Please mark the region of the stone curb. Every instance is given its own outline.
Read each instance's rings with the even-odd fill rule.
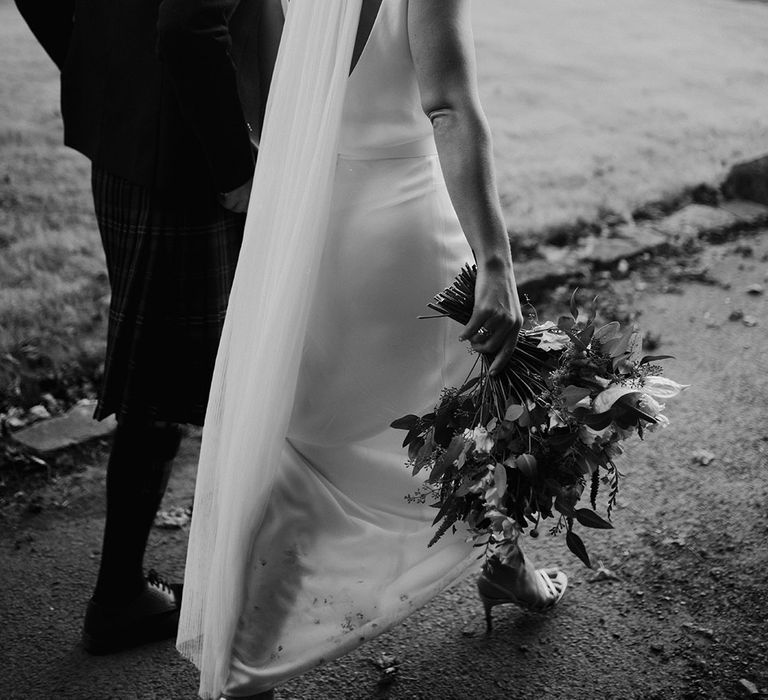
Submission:
[[[615,229],[611,236],[601,237],[593,236],[582,240],[578,245],[559,248],[552,246],[540,246],[543,258],[514,263],[520,293],[535,296],[575,278],[587,277],[597,271],[612,268],[646,254],[666,250],[678,250],[695,240],[718,242],[740,233],[751,231],[768,224],[768,206],[745,200],[727,200],[716,206],[690,204],[660,220],[635,224],[625,224]]]
[[[71,447],[81,445],[96,439],[109,436],[116,428],[116,419],[110,417],[102,421],[96,421],[93,417],[95,401],[82,401],[64,414],[35,423],[12,434],[13,440],[40,455],[50,455]]]

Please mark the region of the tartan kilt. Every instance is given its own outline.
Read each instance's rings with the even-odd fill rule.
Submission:
[[[91,176],[96,215],[105,253],[111,293],[104,376],[94,417],[100,420],[114,413],[119,419],[134,418],[202,425],[220,336],[243,233],[245,215],[229,212],[221,207],[212,193],[190,194],[185,201],[130,182],[94,167]]]

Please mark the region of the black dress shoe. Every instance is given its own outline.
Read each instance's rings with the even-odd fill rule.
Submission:
[[[179,584],[168,584],[151,569],[146,579],[145,589],[139,596],[126,606],[112,607],[91,600],[88,605],[82,635],[82,645],[87,652],[96,655],[110,654],[147,643],[175,637],[177,632],[183,585]]]

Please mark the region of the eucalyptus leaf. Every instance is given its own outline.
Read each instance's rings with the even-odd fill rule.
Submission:
[[[594,321],[596,317],[597,313],[597,301],[599,297],[595,296],[592,301],[589,312],[587,322],[587,326],[594,326]]]
[[[437,458],[428,478],[427,481],[433,483],[438,481],[443,476],[450,466],[451,464],[446,457],[446,453],[444,453]]]
[[[410,430],[417,425],[419,421],[419,417],[413,414],[409,414],[394,421],[390,424],[392,428],[406,430]]]
[[[470,487],[473,482],[466,478],[461,482],[454,495],[458,498],[462,498],[470,493]]]
[[[617,321],[613,321],[602,326],[596,330],[593,336],[594,339],[602,343],[619,335],[621,326]]]
[[[585,345],[589,345],[594,335],[595,331],[595,327],[590,321],[586,326],[579,334],[579,338]]]
[[[537,460],[532,454],[526,453],[515,458],[515,467],[525,476],[530,479],[535,478],[537,471]]]
[[[641,358],[639,365],[642,365],[666,359],[675,359],[674,356],[668,355],[647,355]]]
[[[451,415],[447,412],[441,412],[437,414],[434,423],[434,438],[437,443],[444,447],[449,443],[452,438],[455,431],[454,428],[451,424]]]
[[[587,350],[587,345],[581,341],[578,335],[570,330],[566,329],[562,329],[565,334],[571,339],[576,347],[581,350]]]
[[[454,463],[464,451],[465,447],[465,442],[462,435],[458,434],[453,437],[445,453],[440,458],[445,460],[446,469]]]
[[[507,487],[507,478],[506,469],[503,464],[497,463],[494,468],[494,484],[500,499],[504,497]]]
[[[630,325],[619,338],[617,344],[610,350],[606,350],[611,358],[615,358],[619,357],[630,351],[630,346],[633,336],[637,335],[638,333],[634,325]]]
[[[445,501],[439,505],[439,509],[437,514],[434,519],[432,524],[435,525],[445,516],[451,507],[454,499],[450,498]]]
[[[518,404],[512,403],[507,408],[504,416],[504,420],[508,421],[513,422],[517,420],[522,416],[525,411],[524,407]]]
[[[573,517],[574,505],[570,501],[568,494],[563,495],[562,493],[555,498],[554,506],[558,512],[568,517]]]
[[[404,439],[402,445],[403,447],[407,447],[411,443],[420,435],[422,430],[420,425],[417,424],[409,430]]]
[[[570,530],[566,534],[566,543],[571,552],[577,556],[587,567],[591,569],[592,565],[584,543],[578,535]]]
[[[576,296],[579,288],[575,288],[570,298],[569,305],[570,313],[575,323],[578,317],[578,306],[576,300]]]
[[[433,451],[435,448],[435,444],[433,440],[427,439],[424,444],[419,450],[416,457],[417,462],[425,461],[429,461]]]
[[[613,529],[613,525],[593,511],[586,508],[575,509],[574,515],[577,521],[583,526],[598,529]]]
[[[629,344],[627,350],[630,363],[638,363],[642,356],[642,335],[636,326],[634,332],[630,338]]]
[[[424,446],[425,442],[424,438],[419,437],[410,442],[408,446],[408,454],[410,460],[415,461],[422,447]]]
[[[600,342],[600,349],[603,353],[609,357],[614,357],[613,353],[615,349],[621,341],[621,336],[617,336]]]

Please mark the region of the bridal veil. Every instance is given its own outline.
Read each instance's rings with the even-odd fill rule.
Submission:
[[[326,236],[343,104],[362,0],[293,0],[288,11],[269,98],[249,209],[245,235],[218,354],[203,433],[186,570],[184,595],[177,645],[181,653],[193,661],[201,670],[200,694],[204,697],[217,697],[227,679],[232,642],[244,594],[244,571],[251,535],[263,517],[291,415],[309,309]]]

